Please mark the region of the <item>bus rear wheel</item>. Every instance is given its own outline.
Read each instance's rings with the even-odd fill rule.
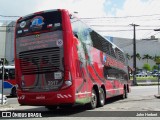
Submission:
[[[99,107],[103,107],[105,103],[105,93],[102,87],[101,89],[100,87],[99,92],[99,96],[98,105]]]
[[[128,97],[127,89],[124,88],[123,90],[123,94],[121,96],[122,99],[124,99]]]
[[[92,91],[91,101],[88,105],[89,110],[90,109],[93,109],[97,107],[97,95],[95,90],[93,88]]]

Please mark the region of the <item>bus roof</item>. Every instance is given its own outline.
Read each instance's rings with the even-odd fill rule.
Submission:
[[[22,21],[28,17],[32,16],[38,14],[36,15],[47,12],[57,11],[64,10],[62,9],[49,9],[51,10],[46,10],[32,13],[21,17],[16,21]]]

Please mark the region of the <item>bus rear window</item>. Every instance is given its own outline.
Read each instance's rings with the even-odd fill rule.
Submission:
[[[29,16],[27,16],[21,19],[17,22],[16,31],[16,37],[21,37],[33,34],[39,32],[39,33],[44,32],[48,32],[52,31],[61,30],[62,28],[62,24],[61,26],[62,22],[61,13],[60,11],[51,11],[47,12],[43,12],[39,14],[33,14]]]

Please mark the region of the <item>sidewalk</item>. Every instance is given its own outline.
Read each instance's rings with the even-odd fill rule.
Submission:
[[[4,105],[0,104],[0,111],[1,111],[14,110],[14,109],[11,105],[7,103],[8,104],[2,104]]]
[[[138,84],[138,86],[150,86],[150,85],[158,85],[158,80],[137,80],[137,84]],[[133,82],[131,82],[132,84]],[[131,80],[132,81],[132,80]]]

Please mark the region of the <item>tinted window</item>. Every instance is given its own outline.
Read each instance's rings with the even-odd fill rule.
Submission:
[[[49,11],[51,12],[46,12],[39,14],[35,15],[37,14],[30,15],[32,16],[27,16],[18,21],[16,28],[16,37],[19,37],[32,34],[34,32],[46,32],[51,31],[58,30],[62,29],[62,24],[61,26],[62,21],[61,16],[61,12],[59,11]]]
[[[92,42],[90,34],[91,29],[85,24],[81,21],[75,18],[72,18],[71,21],[72,29],[75,36],[78,37],[79,40],[84,43],[88,45],[91,45],[92,47]]]
[[[89,44],[103,52],[113,57],[118,59],[123,62],[125,61],[123,54],[124,53],[117,48],[118,51],[114,51],[116,50],[116,47],[113,45],[99,34],[95,31],[90,28],[84,23],[78,19],[72,16],[71,15],[71,19],[72,29],[75,36],[78,37],[79,40],[87,44]],[[118,53],[115,53],[116,52]]]
[[[117,57],[121,62],[125,62],[125,60],[123,52],[121,51],[117,48],[115,48],[115,52],[117,56]]]
[[[108,67],[104,67],[104,76],[106,79],[113,80],[115,79],[120,80],[128,80],[128,77],[127,72],[126,74],[123,70],[115,69],[117,68]]]

